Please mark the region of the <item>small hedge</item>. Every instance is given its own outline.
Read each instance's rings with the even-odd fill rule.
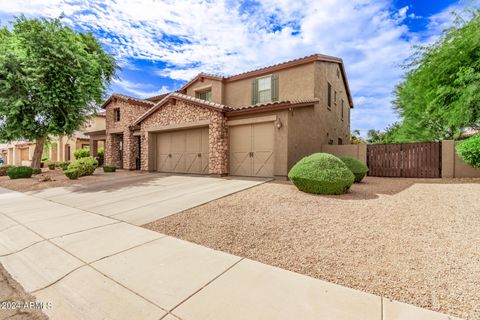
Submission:
[[[81,158],[72,162],[68,167],[68,170],[73,170],[75,169],[79,171],[79,177],[85,176],[93,174],[98,165],[98,161],[94,158],[90,157],[86,158]]]
[[[361,182],[362,180],[368,172],[369,170],[367,166],[362,162],[356,159],[349,157],[340,157],[340,158],[355,176],[355,178],[354,182],[357,183]]]
[[[86,158],[90,156],[90,150],[86,148],[82,148],[84,149],[78,149],[74,152],[74,156],[76,160],[83,158]]]
[[[70,166],[70,161],[65,161],[63,162],[56,162],[55,165],[57,168],[60,168],[65,171],[66,169],[67,171],[69,164]]]
[[[41,174],[42,172],[41,168],[32,168],[33,175]]]
[[[65,176],[72,180],[78,179],[80,175],[80,170],[78,169],[68,169],[64,171]]]
[[[7,174],[11,180],[12,179],[31,178],[32,174],[33,174],[33,170],[31,167],[25,166],[19,166],[17,167],[10,167],[12,168],[8,169]]]
[[[54,163],[48,163],[48,166],[49,170],[53,170],[51,171],[55,170],[56,166],[56,164]]]
[[[103,167],[103,171],[106,172],[116,172],[116,166],[114,165],[104,165]]]
[[[14,166],[4,164],[2,165],[0,165],[0,176],[5,176],[7,175],[7,171]]]
[[[333,155],[325,153],[316,153],[302,159],[294,165],[288,174],[289,179],[293,182],[298,189],[304,192],[319,194],[339,194],[346,193],[354,182],[354,175],[342,161]]]
[[[480,169],[480,134],[469,138],[456,145],[456,151],[459,156],[463,159],[463,161],[472,166]]]

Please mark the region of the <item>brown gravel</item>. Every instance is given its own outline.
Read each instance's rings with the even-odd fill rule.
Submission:
[[[350,193],[342,196],[317,196],[300,192],[288,182],[272,182],[214,201],[202,206],[147,224],[147,228],[216,249],[343,285],[433,310],[469,319],[480,319],[480,179],[395,179],[367,177],[363,183],[354,185]]]
[[[42,174],[32,176],[32,178],[26,179],[11,179],[7,176],[0,176],[0,187],[22,192],[42,190],[44,189],[56,187],[81,186],[85,186],[98,183],[99,182],[126,177],[137,174],[136,172],[119,170],[114,173],[103,173],[103,170],[99,167],[93,175],[80,178],[76,180],[71,180],[64,175],[61,169],[51,171],[44,168]],[[54,179],[50,181],[43,181],[46,176]]]
[[[11,309],[11,302],[19,303],[30,302],[35,302],[35,298],[24,291],[24,289],[13,279],[11,277],[0,263],[0,320],[4,320],[8,319],[15,320],[47,320],[48,318],[45,314],[38,309],[33,308],[25,309],[20,308],[16,309]]]

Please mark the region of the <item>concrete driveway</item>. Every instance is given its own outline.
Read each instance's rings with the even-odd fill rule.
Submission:
[[[27,192],[27,194],[71,207],[113,218],[137,225],[142,225],[147,223],[205,203],[265,182],[268,179],[242,178],[219,178],[204,176],[173,175],[154,173],[134,174],[125,178],[103,181],[87,187],[69,187],[53,188],[40,191]]]
[[[426,310],[270,266],[164,235],[118,220],[116,215],[109,217],[39,198],[0,188],[0,262],[15,279],[45,307],[43,311],[53,320],[60,319],[106,319],[225,320],[263,319],[267,320],[318,319],[352,320],[356,319],[375,320],[445,320],[454,318]],[[152,183],[162,188],[162,179]],[[131,197],[127,204],[136,199]]]

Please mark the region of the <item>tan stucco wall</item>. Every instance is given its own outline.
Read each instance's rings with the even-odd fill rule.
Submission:
[[[96,131],[105,130],[106,128],[106,117],[102,116],[94,116],[90,118],[88,122],[81,131],[86,132],[92,132]]]
[[[321,151],[325,153],[329,153],[334,155],[338,157],[351,157],[361,161],[366,164],[367,162],[367,144],[345,145],[330,145],[322,145]]]
[[[279,101],[298,98],[313,98],[314,88],[314,63],[310,63],[303,65],[294,67],[274,72],[279,78]],[[234,81],[227,81],[225,84],[225,95],[224,104],[235,107],[236,106],[240,106],[251,105],[252,80],[258,78],[272,74],[269,72],[262,75]]]
[[[480,177],[480,168],[475,168],[466,163],[456,154],[455,147],[455,142],[452,140],[443,140],[442,143],[442,178],[459,178],[476,177]]]
[[[289,124],[288,110],[281,110],[283,111],[270,112],[248,115],[229,117],[228,120],[233,120],[254,119],[259,117],[263,117],[276,116],[276,123],[282,123],[280,128],[275,127],[274,140],[274,175],[281,177],[286,177],[288,173],[288,150],[289,144],[288,140]]]
[[[207,79],[203,79],[203,83],[199,78],[198,80],[191,84],[187,89],[186,94],[190,96],[196,97],[196,91],[203,91],[203,89],[208,90],[205,88],[210,87],[212,92],[212,102],[224,104],[223,98],[223,92],[224,88],[222,82],[219,80]]]

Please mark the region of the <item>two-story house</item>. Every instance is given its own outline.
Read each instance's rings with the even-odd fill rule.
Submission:
[[[348,143],[350,136],[350,110],[353,104],[343,63],[339,58],[317,54],[264,68],[226,77],[201,73],[175,92],[145,99],[139,99],[114,93],[102,106],[106,111],[106,162],[128,169],[181,173],[274,177],[285,177],[292,166],[302,157],[321,150],[322,144],[339,144]]]

